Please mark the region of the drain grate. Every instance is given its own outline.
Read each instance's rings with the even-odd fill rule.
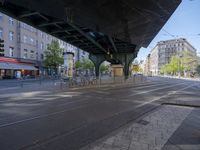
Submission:
[[[149,122],[145,120],[140,120],[136,122],[139,124],[144,125],[150,124],[149,123]]]

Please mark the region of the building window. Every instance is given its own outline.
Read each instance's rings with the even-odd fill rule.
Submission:
[[[41,59],[42,61],[44,59],[44,55],[42,53],[40,57]]]
[[[30,41],[33,46],[34,44],[34,39],[32,38],[30,38]]]
[[[14,32],[10,31],[9,32],[9,40],[12,41],[14,40]]]
[[[4,30],[0,29],[0,39],[3,39],[3,31]]]
[[[40,45],[40,49],[43,50],[44,49],[44,45],[43,41]]]
[[[42,32],[40,34],[42,39],[43,37],[44,39],[44,33]]]
[[[9,56],[12,57],[14,56],[14,47],[9,47]]]
[[[14,25],[14,19],[11,17],[9,17],[9,25]]]
[[[30,58],[34,58],[34,51],[32,49],[30,53]]]
[[[26,49],[24,49],[24,54],[23,58],[25,59],[28,58],[28,50]]]
[[[27,36],[25,34],[23,37],[23,42],[26,43],[27,43]]]

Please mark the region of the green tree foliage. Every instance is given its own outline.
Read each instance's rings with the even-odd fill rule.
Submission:
[[[101,74],[102,73],[108,71],[109,71],[109,65],[101,64],[100,69]]]
[[[64,63],[63,53],[63,49],[61,47],[60,49],[59,42],[54,40],[49,44],[47,46],[47,50],[45,52],[45,58],[44,62],[46,67],[47,65],[47,67],[57,69],[58,67]]]
[[[83,59],[80,61],[76,61],[75,66],[76,69],[84,69],[85,70],[90,69],[90,70],[94,68],[94,65],[91,60],[87,59]]]
[[[175,73],[179,71],[180,69],[180,60],[178,56],[176,55],[174,56],[172,56],[169,66],[171,67],[171,72]]]
[[[196,68],[196,72],[200,75],[200,66],[199,64]]]
[[[85,69],[90,69],[90,70],[94,68],[94,65],[91,60],[87,59],[83,59],[82,62],[82,68]]]
[[[82,67],[82,65],[81,61],[76,61],[75,64],[75,68],[78,69]]]
[[[162,66],[160,71],[162,74],[167,73],[175,75],[177,75],[177,73],[187,71],[193,71],[193,70],[197,64],[197,57],[193,55],[192,54],[191,52],[187,51],[182,51],[176,54],[177,55],[172,56],[169,64],[166,64]]]
[[[194,69],[195,67],[196,69],[197,63],[197,57],[192,54],[191,52],[187,51],[182,51],[182,53],[181,51],[179,55],[181,59],[181,64],[182,64],[184,72],[185,71],[193,71]]]
[[[165,65],[163,65],[160,70],[161,74],[167,73],[167,64]]]

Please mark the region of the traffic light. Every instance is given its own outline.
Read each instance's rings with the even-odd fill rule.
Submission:
[[[4,40],[0,39],[0,56],[4,56]]]

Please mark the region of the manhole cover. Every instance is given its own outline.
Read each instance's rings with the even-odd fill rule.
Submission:
[[[140,120],[136,122],[139,124],[144,125],[150,124],[149,123],[149,122],[144,120]]]

